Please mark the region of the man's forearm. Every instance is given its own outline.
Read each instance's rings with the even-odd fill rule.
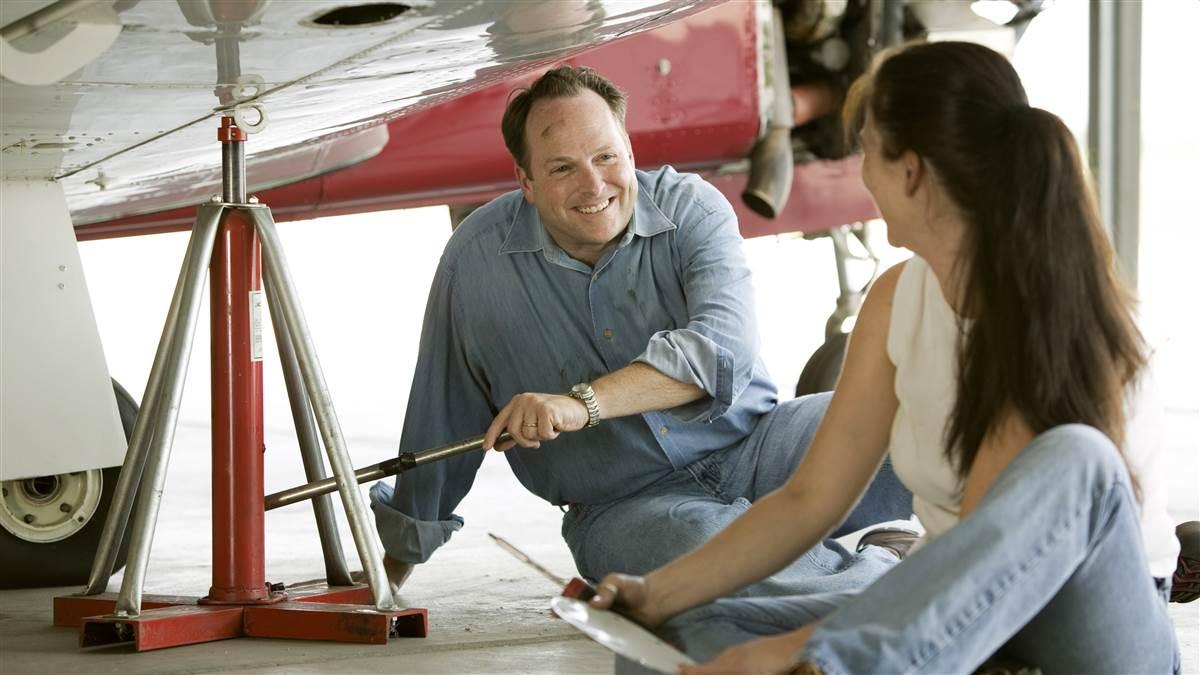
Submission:
[[[585,427],[590,418],[585,402],[566,394],[550,394],[527,392],[513,397],[493,420],[485,435],[483,447],[505,450],[515,445],[530,448],[540,447],[540,441],[556,439],[560,433],[576,431]],[[609,419],[651,411],[665,410],[695,401],[707,394],[702,388],[673,379],[654,368],[639,361],[591,382],[601,419]],[[511,441],[496,446],[501,432],[506,429],[512,435]]]
[[[608,419],[651,411],[665,410],[695,401],[707,395],[703,388],[673,379],[651,366],[641,362],[632,364],[602,377],[592,383],[602,419]]]

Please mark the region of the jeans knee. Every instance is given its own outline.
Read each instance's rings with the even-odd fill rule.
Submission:
[[[832,392],[823,392],[804,396],[782,403],[779,410],[790,416],[793,427],[798,430],[798,437],[804,440],[805,447],[810,443],[827,410],[832,398]]]
[[[1122,455],[1111,439],[1095,427],[1082,424],[1067,424],[1054,427],[1036,436],[1027,449],[1045,464],[1042,468],[1052,475],[1087,475],[1091,481],[1109,482],[1113,479],[1128,481],[1128,471]]]
[[[813,417],[819,421],[824,415],[832,399],[832,392],[822,392],[802,396],[780,405],[791,405],[797,408],[797,414]]]

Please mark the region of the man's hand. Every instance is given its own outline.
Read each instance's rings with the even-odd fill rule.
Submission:
[[[681,675],[713,675],[731,673],[751,675],[771,675],[790,672],[797,665],[795,659],[803,648],[814,625],[810,625],[800,630],[769,637],[757,639],[730,647],[725,650],[715,658],[699,666],[681,666],[680,671]]]
[[[495,447],[497,437],[506,430],[511,434],[513,441],[500,444],[495,450],[504,451],[516,445],[528,448],[538,448],[542,440],[551,440],[557,438],[561,432],[575,431],[583,428],[588,423],[588,412],[584,403],[569,396],[537,393],[524,393],[516,396],[499,412],[486,432],[483,448],[487,449]]]
[[[650,591],[650,585],[645,577],[620,574],[608,574],[597,587],[596,594],[589,602],[594,607],[614,610],[634,620],[645,627],[652,628],[656,627],[668,618],[659,608]]]

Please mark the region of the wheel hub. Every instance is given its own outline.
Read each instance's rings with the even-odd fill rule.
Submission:
[[[94,470],[13,480],[0,482],[0,526],[18,538],[35,543],[50,543],[68,538],[84,527],[96,512],[103,490],[102,470]]]

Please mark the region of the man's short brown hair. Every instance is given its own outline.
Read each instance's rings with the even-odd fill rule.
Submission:
[[[587,67],[561,66],[548,71],[527,88],[517,90],[508,103],[502,119],[501,129],[507,148],[520,168],[528,172],[528,149],[525,132],[526,122],[533,104],[540,100],[576,96],[587,90],[593,91],[606,102],[613,114],[624,128],[627,98],[612,82]]]

